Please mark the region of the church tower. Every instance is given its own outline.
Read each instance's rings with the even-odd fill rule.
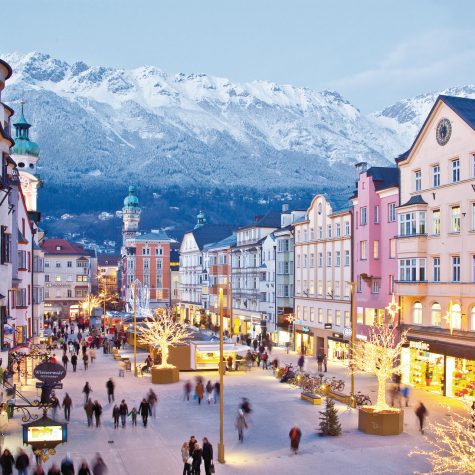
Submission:
[[[41,181],[37,173],[37,164],[39,157],[39,146],[29,139],[29,130],[31,126],[26,120],[24,116],[24,103],[22,100],[21,107],[21,114],[17,122],[13,124],[16,132],[15,139],[15,144],[11,151],[11,156],[16,163],[18,168],[20,181],[22,190],[26,203],[27,211],[32,212],[37,212],[37,190],[41,185]]]
[[[129,191],[128,195],[124,200],[124,206],[122,210],[123,216],[123,227],[122,231],[123,239],[123,247],[125,247],[127,239],[133,237],[138,233],[141,210],[139,206],[139,201],[135,191],[135,186],[129,186]]]

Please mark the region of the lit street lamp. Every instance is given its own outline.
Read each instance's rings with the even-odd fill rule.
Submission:
[[[294,349],[294,330],[293,332],[294,326],[295,318],[293,314],[289,314],[286,318],[286,319],[289,323],[289,339],[290,337],[289,348],[291,345],[292,352]]]
[[[220,392],[219,396],[220,404],[219,408],[220,416],[220,435],[218,447],[218,461],[221,463],[225,463],[224,452],[224,376],[224,368],[225,362],[224,362],[223,333],[223,289],[221,286],[219,289],[219,317],[220,323],[219,328],[220,328],[219,332],[220,342],[219,370]]]

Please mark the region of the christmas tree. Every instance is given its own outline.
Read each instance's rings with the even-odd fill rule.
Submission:
[[[338,412],[335,408],[334,399],[327,397],[326,402],[325,410],[320,412],[320,427],[321,435],[337,436],[341,434],[341,426],[339,422]]]

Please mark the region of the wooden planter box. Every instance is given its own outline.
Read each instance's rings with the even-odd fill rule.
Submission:
[[[175,383],[179,381],[179,372],[178,368],[174,367],[160,368],[155,366],[151,368],[151,382],[154,384],[170,384]]]
[[[320,405],[322,400],[320,396],[310,393],[302,392],[300,396],[301,399],[311,403],[313,405]]]
[[[404,410],[394,411],[374,412],[372,408],[359,408],[358,427],[359,430],[365,433],[375,435],[400,435],[403,431]]]

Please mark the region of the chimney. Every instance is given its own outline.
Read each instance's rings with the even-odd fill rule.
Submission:
[[[284,213],[288,212],[289,208],[289,205],[285,203],[285,204],[282,205],[282,212]]]
[[[355,168],[356,168],[358,174],[359,174],[363,173],[367,171],[367,162],[359,162],[355,164]]]

